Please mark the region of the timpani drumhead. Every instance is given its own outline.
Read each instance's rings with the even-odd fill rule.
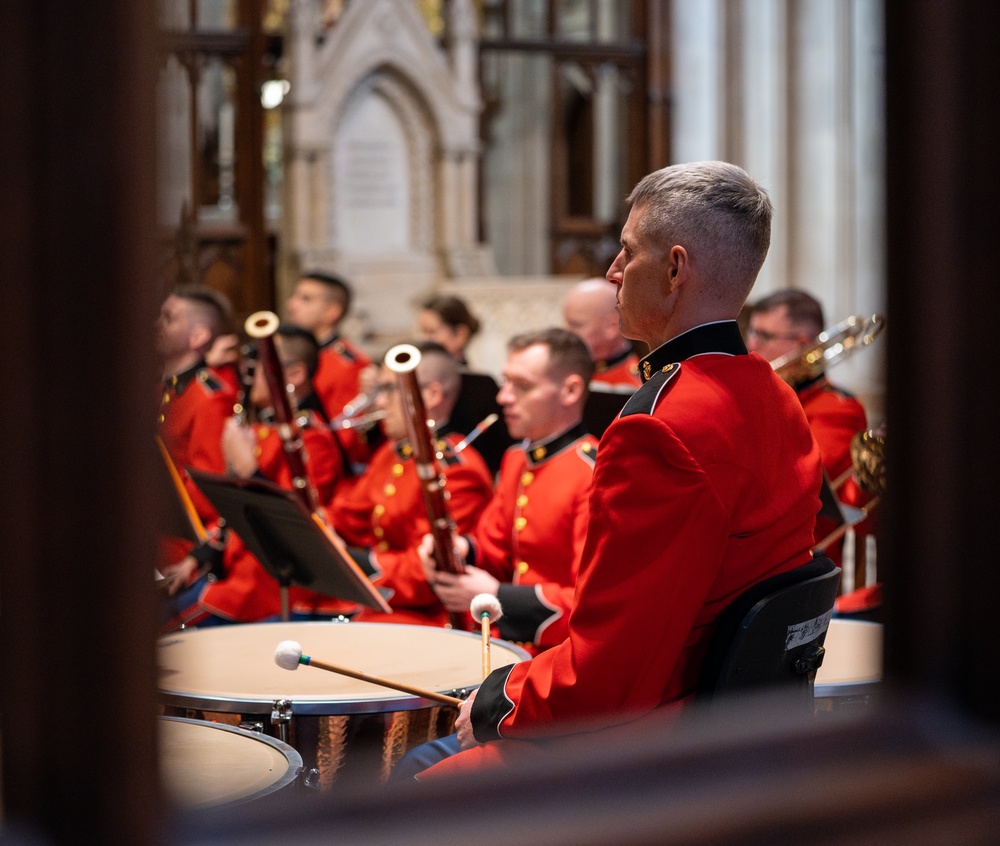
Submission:
[[[322,622],[281,622],[231,625],[188,630],[160,638],[158,649],[160,694],[167,704],[213,711],[245,713],[270,713],[276,699],[290,700],[294,714],[341,714],[385,712],[425,708],[433,704],[429,700],[313,667],[300,666],[292,672],[276,666],[274,652],[280,642],[290,640],[300,643],[303,655],[373,676],[440,693],[453,693],[478,687],[482,679],[482,639],[478,634],[433,627],[383,623]],[[491,669],[527,660],[529,653],[505,641],[491,641]]]
[[[223,807],[255,800],[287,787],[295,781],[302,767],[302,758],[293,748],[277,740],[260,734],[211,722],[163,716],[158,718],[161,775],[168,799],[176,806],[189,810]]]
[[[821,698],[872,694],[883,678],[883,627],[881,623],[833,618],[825,638],[825,652],[822,665],[817,671],[815,681],[815,698]]]

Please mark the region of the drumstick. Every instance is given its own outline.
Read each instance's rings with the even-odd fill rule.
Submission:
[[[301,645],[294,641],[283,641],[277,646],[274,657],[276,664],[284,669],[295,671],[299,664],[311,666],[403,692],[457,707],[462,705],[463,699],[383,679],[349,669],[322,662],[308,656],[303,655]]]
[[[490,663],[490,626],[501,618],[502,614],[501,606],[497,597],[491,594],[483,593],[475,596],[470,605],[470,611],[474,619],[479,618],[481,626],[483,650],[482,663],[482,672],[484,681],[491,671]]]

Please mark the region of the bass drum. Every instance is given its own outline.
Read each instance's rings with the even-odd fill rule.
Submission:
[[[161,716],[158,724],[159,756],[161,775],[168,801],[180,810],[194,810],[229,807],[269,797],[294,785],[302,769],[301,755],[287,744],[261,734],[205,721]]]
[[[400,624],[337,622],[290,622],[245,624],[185,630],[159,640],[159,695],[165,714],[257,727],[294,747],[303,757],[307,785],[326,787],[349,780],[368,784],[386,781],[396,761],[417,744],[452,733],[457,710],[450,706],[307,665],[290,672],[274,664],[276,646],[286,639],[300,643],[304,655],[373,676],[433,692],[463,696],[480,685],[482,669],[482,643],[480,635],[441,628]],[[528,659],[528,652],[506,641],[491,641],[491,665],[493,669]]]

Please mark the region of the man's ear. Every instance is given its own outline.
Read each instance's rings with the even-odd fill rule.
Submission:
[[[330,301],[324,310],[324,321],[327,325],[334,326],[338,325],[344,315],[344,309],[342,305],[335,301]]]
[[[440,405],[444,397],[444,392],[440,381],[432,381],[425,384],[422,389],[423,393],[424,404],[428,409],[435,408]]]
[[[297,392],[309,382],[308,369],[304,362],[294,362],[284,366],[284,374],[286,383],[292,385]]]
[[[672,294],[690,278],[691,268],[690,258],[685,247],[678,245],[673,245],[668,252],[668,259],[666,263],[667,283],[667,293]]]
[[[587,386],[582,376],[578,374],[570,374],[563,379],[560,395],[560,399],[563,405],[568,406],[572,405],[580,400]]]
[[[207,325],[200,323],[194,323],[189,330],[188,342],[189,348],[193,351],[206,352],[214,339],[211,331]]]

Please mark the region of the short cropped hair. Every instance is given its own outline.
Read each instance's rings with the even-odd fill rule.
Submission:
[[[287,323],[280,323],[275,333],[280,340],[282,359],[287,361],[304,363],[310,380],[314,376],[318,367],[319,355],[319,346],[313,333]]]
[[[810,294],[803,290],[791,288],[777,291],[764,297],[750,306],[750,315],[768,313],[782,307],[787,309],[789,319],[794,326],[807,330],[814,336],[823,331],[825,324],[822,306],[818,300]]]
[[[353,292],[350,285],[341,276],[318,270],[310,270],[300,274],[299,279],[302,280],[306,279],[318,282],[325,286],[330,299],[340,304],[345,315],[349,312],[353,296]]]
[[[453,401],[457,398],[461,385],[461,374],[459,362],[439,343],[423,339],[405,341],[420,352],[421,356],[417,369],[421,382],[439,382],[447,399]]]
[[[593,376],[595,368],[594,362],[586,345],[577,335],[563,328],[552,327],[514,335],[508,342],[508,350],[513,353],[538,344],[544,345],[549,349],[550,369],[553,373],[561,377],[572,374],[580,375],[588,385]]]
[[[218,290],[202,285],[192,285],[180,285],[172,292],[174,296],[191,304],[194,309],[195,319],[208,327],[213,339],[229,331],[232,317],[232,311],[228,298]]]
[[[641,207],[645,212],[642,223],[643,234],[657,241],[684,246],[708,283],[719,287],[715,292],[720,300],[739,297],[742,302],[749,293],[768,251],[771,232],[772,204],[765,190],[740,167],[725,162],[709,161],[673,165],[649,174],[638,183],[628,198],[629,207]]]

